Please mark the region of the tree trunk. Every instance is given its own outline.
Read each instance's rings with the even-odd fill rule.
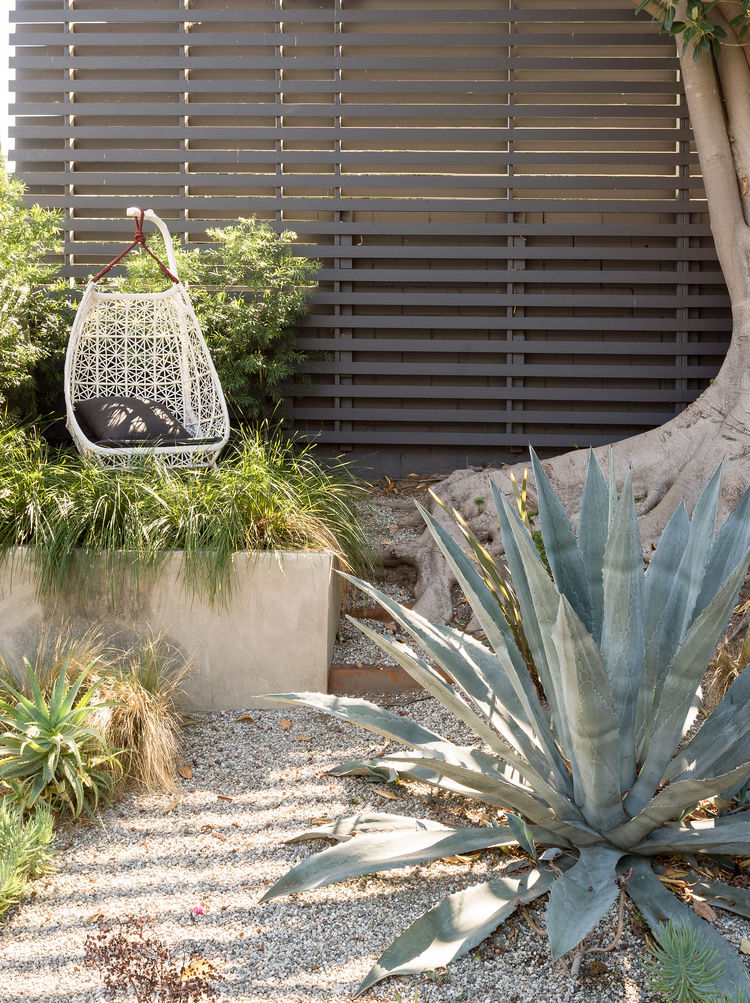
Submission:
[[[695,61],[691,45],[680,56],[686,96],[704,180],[713,235],[732,304],[733,326],[731,343],[721,369],[710,387],[681,413],[662,426],[612,445],[618,485],[631,468],[646,555],[682,498],[691,511],[700,492],[722,459],[724,463],[719,516],[722,522],[750,481],[750,248],[748,176],[750,172],[750,69],[746,49],[735,44],[723,48],[717,65],[708,54]],[[433,489],[436,495],[450,509],[457,509],[492,553],[501,554],[502,548],[488,482],[490,477],[507,495],[512,495],[511,471],[520,484],[527,461],[499,469],[455,471]],[[432,621],[446,623],[452,618],[451,589],[455,580],[427,530],[414,542],[384,548],[384,564],[408,563],[417,567],[416,609]],[[572,519],[577,516],[588,460],[588,450],[575,450],[544,462],[544,467]],[[433,501],[431,512],[458,537],[450,517]],[[607,468],[609,445],[593,450],[602,467]],[[731,43],[737,39],[727,20],[717,11]],[[529,486],[529,509],[535,509],[537,499]],[[402,522],[422,525],[416,513]]]

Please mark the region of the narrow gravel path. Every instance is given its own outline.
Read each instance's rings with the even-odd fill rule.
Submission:
[[[0,933],[0,1001],[82,1003],[106,999],[99,975],[83,966],[83,945],[97,918],[131,915],[155,919],[154,931],[180,958],[196,954],[218,961],[225,978],[219,1000],[303,1003],[347,1000],[380,952],[416,917],[447,894],[484,878],[503,859],[500,851],[487,851],[472,863],[443,861],[367,877],[258,906],[261,895],[292,863],[322,847],[320,843],[285,846],[283,841],[318,822],[370,808],[471,825],[481,808],[446,794],[433,795],[420,785],[397,785],[393,801],[382,784],[327,776],[325,771],[338,762],[384,748],[375,737],[310,710],[250,711],[254,721],[236,721],[237,714],[214,714],[186,729],[183,762],[193,766],[193,778],[181,781],[180,797],[131,793],[102,814],[100,823],[76,827],[56,873],[38,883],[33,897],[17,909]],[[387,981],[371,990],[363,999],[411,1003],[417,986],[419,1003],[595,1003],[646,1003],[657,998],[643,988],[644,940],[628,911],[626,932],[615,953],[598,956],[576,984],[550,957],[546,942],[515,918],[508,921],[474,953],[454,963],[446,973]],[[389,698],[389,705],[462,742],[471,738],[435,701]],[[750,933],[750,925],[722,916],[719,924],[735,943]],[[601,943],[611,937],[615,917],[612,913],[595,936]]]

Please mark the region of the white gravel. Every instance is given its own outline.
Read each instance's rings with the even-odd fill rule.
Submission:
[[[220,962],[225,979],[218,999],[302,1003],[347,1000],[380,952],[416,917],[447,894],[484,878],[503,860],[501,851],[487,851],[471,864],[441,862],[369,876],[259,906],[260,896],[292,863],[322,847],[320,843],[285,846],[283,841],[318,821],[369,808],[468,824],[480,809],[448,794],[434,794],[419,785],[397,785],[397,801],[384,798],[382,784],[326,776],[326,769],[347,758],[366,756],[376,737],[309,709],[251,712],[254,722],[235,722],[236,714],[215,714],[186,729],[183,761],[193,765],[193,779],[181,781],[180,802],[169,812],[172,796],[132,793],[102,814],[100,823],[76,827],[56,873],[37,883],[33,897],[16,910],[0,935],[0,1001],[85,1003],[105,999],[99,974],[83,966],[83,945],[97,915],[153,917],[155,933],[180,957],[197,954]],[[364,1000],[413,1002],[417,986],[419,1003],[621,1003],[644,1003],[658,998],[644,989],[642,936],[631,929],[629,912],[626,933],[614,953],[595,956],[594,975],[584,962],[582,980],[575,983],[549,956],[547,943],[516,917],[507,922],[478,950],[452,964],[446,972],[385,981],[365,995]],[[391,697],[382,700],[461,742],[471,737],[433,700]],[[750,925],[723,915],[719,923],[737,944]],[[612,913],[595,936],[606,943],[615,925]]]

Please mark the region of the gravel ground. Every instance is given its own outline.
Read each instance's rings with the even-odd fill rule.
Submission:
[[[416,785],[397,785],[395,801],[387,798],[382,784],[326,776],[326,770],[343,759],[365,755],[374,745],[367,733],[308,709],[250,712],[254,720],[237,722],[235,714],[211,714],[185,730],[183,761],[193,767],[193,778],[181,781],[180,796],[131,793],[102,814],[100,823],[74,827],[57,872],[36,884],[32,898],[16,910],[0,934],[0,1000],[21,1003],[52,1001],[79,1003],[106,999],[99,974],[83,966],[83,944],[98,918],[130,915],[154,918],[154,932],[181,958],[196,954],[218,962],[224,977],[218,999],[302,1003],[348,999],[379,953],[418,915],[449,893],[481,880],[503,859],[500,851],[487,851],[472,863],[439,862],[358,879],[259,906],[258,901],[271,882],[323,844],[284,845],[284,841],[317,822],[371,808],[458,823],[475,821],[463,800]],[[658,998],[643,989],[644,940],[628,909],[625,933],[614,953],[593,955],[574,984],[563,965],[553,963],[546,942],[516,917],[509,920],[476,951],[452,964],[445,973],[389,980],[364,995],[366,1000],[412,1003],[417,986],[419,1003],[554,1003],[572,1001],[644,1003]],[[461,742],[471,737],[433,700],[393,697],[382,701]],[[750,932],[750,925],[722,914],[717,925],[736,943]],[[596,942],[608,943],[615,925],[614,910],[595,934]]]

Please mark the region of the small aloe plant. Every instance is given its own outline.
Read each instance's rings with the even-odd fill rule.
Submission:
[[[90,815],[100,800],[111,800],[116,775],[121,771],[116,753],[111,751],[100,734],[85,722],[96,708],[90,701],[99,685],[98,681],[81,693],[82,685],[91,667],[84,670],[73,683],[68,683],[64,667],[47,700],[44,696],[30,664],[26,661],[30,699],[5,680],[0,680],[0,688],[10,694],[11,700],[0,700],[0,724],[6,729],[0,736],[0,778],[11,790],[11,796],[29,809],[40,800],[47,802],[54,812],[70,812],[75,818],[85,809]]]
[[[750,776],[750,667],[740,674],[716,709],[685,742],[698,710],[696,692],[733,608],[750,559],[750,492],[746,492],[715,536],[721,468],[703,491],[690,518],[682,503],[666,527],[645,572],[630,474],[619,498],[612,468],[609,484],[591,455],[576,534],[537,457],[532,454],[542,536],[552,578],[515,506],[492,485],[509,571],[544,698],[537,691],[486,574],[429,512],[422,515],[462,587],[486,636],[487,645],[449,626],[434,625],[362,581],[351,580],[384,607],[428,656],[357,625],[477,735],[477,747],[459,747],[434,731],[363,700],[320,694],[276,694],[275,701],[313,706],[409,747],[407,751],[341,767],[333,772],[408,777],[505,809],[511,825],[461,829],[394,815],[366,815],[344,819],[299,838],[330,836],[338,844],[298,863],[265,894],[266,900],[356,876],[484,848],[518,844],[547,847],[524,874],[502,870],[490,880],[455,893],[420,917],[386,949],[358,989],[360,993],[387,976],[437,969],[475,947],[518,907],[548,892],[547,931],[555,959],[575,949],[609,910],[624,887],[659,940],[667,919],[691,929],[723,967],[723,991],[730,1000],[749,994],[750,980],[738,955],[718,933],[666,889],[652,869],[651,860],[661,854],[750,854],[750,817],[744,812],[689,820],[696,803],[742,788]],[[750,893],[715,882],[701,882],[701,896],[750,918]]]

